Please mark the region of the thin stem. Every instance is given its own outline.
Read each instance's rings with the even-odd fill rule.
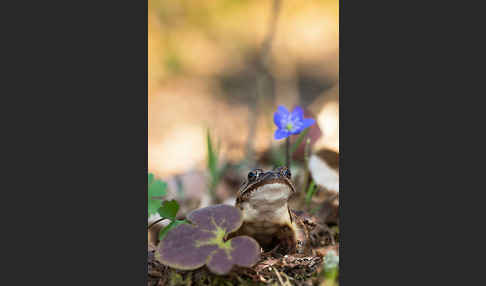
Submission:
[[[307,138],[306,141],[304,152],[304,160],[305,164],[304,169],[304,185],[305,189],[307,189],[310,183],[309,181],[310,175],[309,164],[310,144],[310,138]],[[306,194],[307,193],[302,192],[302,198],[305,198]]]
[[[290,168],[290,139],[288,136],[286,139],[286,166],[289,170]]]
[[[307,169],[308,170],[309,157],[310,151],[310,138],[307,138],[306,141],[304,152],[304,158]]]
[[[163,218],[159,219],[148,226],[148,229],[152,228],[151,227],[159,222],[160,222],[166,219],[167,218]]]

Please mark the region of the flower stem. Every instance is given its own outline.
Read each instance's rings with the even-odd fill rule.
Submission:
[[[310,144],[310,138],[307,138],[306,141],[304,152],[304,164],[305,162],[304,169],[304,186],[306,190],[309,186],[309,181],[310,175],[309,164]],[[303,201],[306,196],[306,193],[302,192],[302,195]]]
[[[286,139],[286,166],[289,170],[290,168],[290,139],[288,136]]]

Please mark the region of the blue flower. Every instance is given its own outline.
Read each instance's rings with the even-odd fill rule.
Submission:
[[[278,106],[277,110],[274,114],[274,122],[278,128],[275,132],[274,137],[277,140],[285,138],[291,135],[300,133],[300,132],[314,124],[315,120],[311,118],[303,118],[303,109],[299,106],[295,107],[291,113],[283,106]]]

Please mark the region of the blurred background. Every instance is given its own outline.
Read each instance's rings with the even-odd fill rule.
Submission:
[[[306,116],[315,118],[320,132],[312,148],[316,150],[323,147],[339,152],[339,111],[338,102],[339,44],[338,21],[339,8],[337,0],[180,0],[148,0],[148,169],[158,177],[165,178],[192,170],[206,168],[207,149],[206,140],[207,129],[219,145],[221,160],[237,162],[246,159],[260,156],[274,146],[285,142],[272,139],[276,128],[273,123],[273,113],[279,104],[291,109],[298,104],[305,109]]]

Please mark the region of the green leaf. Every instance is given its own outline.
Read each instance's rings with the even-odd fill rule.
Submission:
[[[179,205],[176,200],[172,200],[170,201],[163,201],[161,206],[158,210],[158,212],[162,218],[167,218],[173,221],[174,221],[177,213],[179,209]]]
[[[149,186],[148,190],[148,194],[151,199],[158,199],[160,200],[162,196],[166,195],[167,183],[166,183],[163,181],[160,180],[156,180]]]
[[[314,194],[316,190],[316,186],[314,181],[312,180],[306,192],[306,194],[305,201],[307,205],[309,205],[312,197]]]
[[[300,134],[297,139],[291,147],[290,152],[291,156],[294,153],[302,142],[305,137],[309,131],[310,129],[310,127],[308,127],[302,132]]]
[[[150,173],[148,173],[148,186],[149,186],[153,183],[154,179],[154,174]]]
[[[328,285],[332,286],[336,286],[338,285],[339,265],[339,257],[335,252],[335,251],[330,250],[332,251],[327,252],[323,259],[323,271],[321,271],[320,276],[324,278],[327,284]]]
[[[218,160],[216,152],[214,150],[210,134],[209,129],[207,132],[207,138],[208,158],[208,168],[213,178],[216,178],[218,173],[217,166],[217,162]]]
[[[338,285],[337,282],[337,278],[339,271],[337,267],[327,271],[324,271],[324,275],[327,281],[328,281],[328,285]]]
[[[158,212],[159,207],[160,209],[162,197],[166,194],[167,184],[163,181],[152,178],[152,182],[148,187],[148,214],[149,216]],[[151,180],[150,175],[149,175],[148,179]]]
[[[211,138],[209,128],[207,131],[207,159],[208,169],[210,174],[210,178],[208,188],[208,190],[212,198],[214,199],[216,198],[215,191],[216,187],[220,181],[224,166],[220,168],[218,166],[218,151],[214,149],[213,143]]]
[[[163,240],[161,239],[166,235],[169,230],[181,224],[189,223],[185,220],[174,220],[168,225],[162,229],[161,230],[159,234],[159,240]]]
[[[337,277],[338,273],[339,265],[339,256],[334,252],[336,251],[328,251],[324,257],[323,262],[323,266],[325,274],[325,277],[331,280],[331,281],[335,281]]]

